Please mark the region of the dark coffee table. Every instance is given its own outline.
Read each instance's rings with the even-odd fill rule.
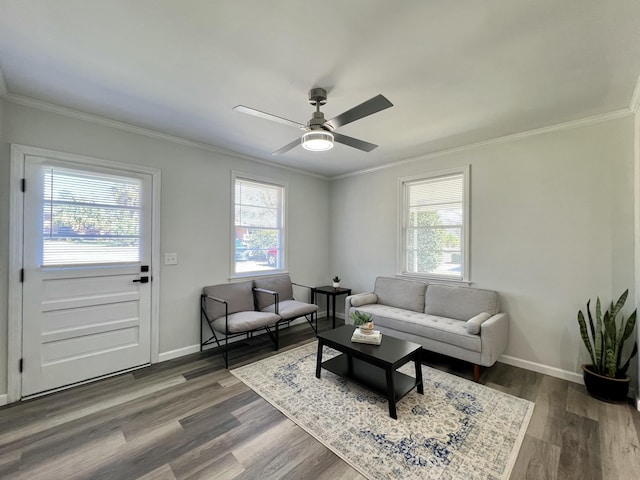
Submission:
[[[346,325],[339,328],[317,334],[318,346],[316,372],[316,377],[320,378],[322,368],[348,379],[370,390],[385,396],[388,400],[389,414],[392,418],[397,419],[396,402],[404,396],[416,386],[418,393],[423,394],[423,384],[420,360],[421,345],[384,335],[381,345],[375,345],[351,342],[351,337],[355,328],[351,325]],[[416,377],[412,377],[396,371],[400,367],[412,360],[414,361]],[[322,358],[323,349],[325,345],[343,353],[323,363]]]

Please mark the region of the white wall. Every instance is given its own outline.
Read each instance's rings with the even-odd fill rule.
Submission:
[[[6,313],[8,253],[8,211],[9,143],[15,143],[101,158],[119,162],[160,168],[162,172],[161,201],[161,252],[178,252],[179,264],[174,266],[161,265],[160,310],[160,353],[169,352],[199,344],[199,295],[203,286],[228,281],[230,249],[230,171],[235,170],[288,182],[288,266],[293,280],[305,284],[326,284],[330,277],[327,262],[329,255],[329,185],[327,180],[263,164],[198,149],[12,103],[4,102],[4,138],[0,148],[0,200],[0,300],[3,307],[0,312],[0,394],[6,392],[6,338],[7,322]]]
[[[376,275],[396,274],[398,178],[471,164],[471,194],[470,267],[472,286],[498,290],[502,308],[511,316],[509,346],[506,353],[512,362],[576,380],[581,364],[588,358],[579,335],[576,318],[577,311],[585,306],[587,299],[599,296],[608,302],[630,288],[629,310],[635,305],[634,270],[634,189],[633,116],[533,135],[428,157],[379,170],[334,180],[331,191],[331,271],[342,275],[344,285],[359,291],[371,291]]]

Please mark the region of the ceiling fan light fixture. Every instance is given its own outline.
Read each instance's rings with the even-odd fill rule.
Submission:
[[[302,137],[302,141],[301,142],[304,149],[311,151],[326,151],[332,149],[334,145],[334,136],[329,132],[323,130],[318,132],[317,130],[305,133]]]

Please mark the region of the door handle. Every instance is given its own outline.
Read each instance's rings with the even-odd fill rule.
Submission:
[[[147,283],[149,282],[149,278],[148,276],[144,276],[139,279],[134,279],[133,282]]]

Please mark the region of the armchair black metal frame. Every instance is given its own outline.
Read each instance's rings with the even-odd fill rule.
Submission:
[[[225,366],[228,370],[228,357],[229,353],[228,344],[229,339],[246,335],[247,339],[251,338],[254,332],[265,329],[274,345],[274,350],[278,351],[278,325],[279,321],[274,324],[276,327],[275,336],[269,325],[255,329],[245,331],[236,333],[229,333],[228,316],[228,303],[226,300],[202,293],[201,296],[201,319],[208,327],[212,334],[208,339],[204,340],[202,325],[200,329],[200,351],[203,351],[203,347],[210,345],[215,343],[224,359]],[[224,304],[225,308],[225,332],[219,332],[225,334],[224,345],[216,334],[216,332],[212,325],[212,321],[206,313],[205,302],[207,298],[216,302]]]

